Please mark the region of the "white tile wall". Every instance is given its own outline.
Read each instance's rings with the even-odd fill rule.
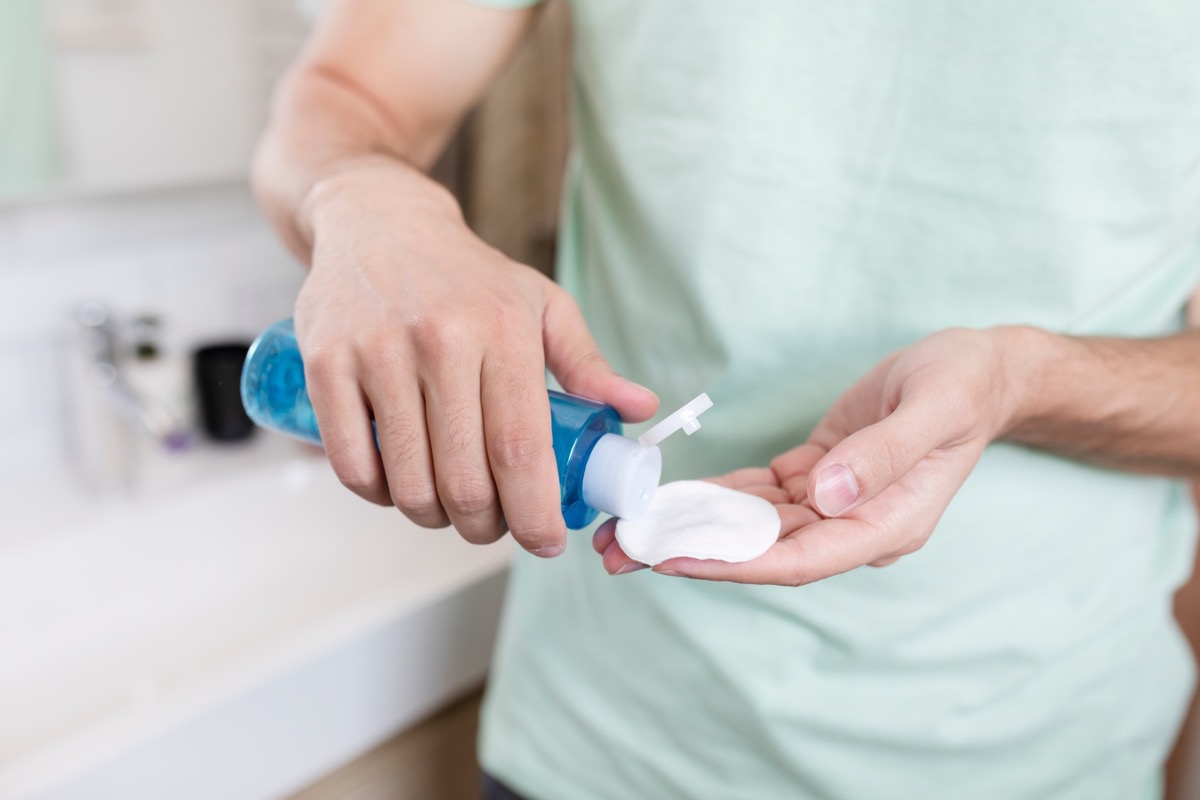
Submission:
[[[157,313],[164,318],[167,347],[186,354],[199,343],[222,338],[247,339],[278,318],[288,315],[304,272],[282,248],[257,211],[244,184],[227,185],[0,210],[0,477],[12,471],[50,465],[67,451],[60,418],[64,399],[57,360],[69,312],[79,301],[101,300],[123,314]]]
[[[246,0],[143,0],[132,7],[134,17],[144,22],[144,35],[120,47],[120,38],[104,47],[104,36],[92,43],[51,38],[62,177],[57,192],[114,192],[236,179],[245,172],[254,141],[260,102],[251,88],[256,75],[250,9]],[[94,2],[91,16],[97,23],[122,15],[118,2]],[[79,3],[49,0],[47,9],[52,28],[61,16]]]

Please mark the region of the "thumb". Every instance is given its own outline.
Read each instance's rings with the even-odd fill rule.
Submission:
[[[657,409],[659,401],[653,392],[617,374],[600,351],[586,324],[578,305],[567,292],[555,286],[549,293],[543,321],[543,342],[546,365],[567,392],[608,404],[615,408],[625,421],[637,422],[649,419]]]
[[[945,415],[939,413],[936,403],[925,404],[915,400],[899,404],[896,410],[879,422],[861,429],[842,440],[814,465],[808,485],[808,495],[811,503],[824,517],[837,517],[871,499],[899,480],[930,453],[948,441]]]

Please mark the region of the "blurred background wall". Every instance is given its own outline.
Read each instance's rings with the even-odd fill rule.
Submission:
[[[98,564],[78,563],[89,547],[134,546],[120,527],[149,508],[182,508],[249,475],[279,492],[263,465],[299,470],[289,450],[203,447],[177,458],[179,474],[113,508],[70,483],[73,458],[64,367],[72,310],[85,301],[101,301],[123,319],[150,314],[162,319],[162,342],[169,353],[185,359],[197,346],[215,340],[247,340],[290,311],[305,271],[281,246],[253,203],[246,176],[256,138],[265,123],[272,87],[302,46],[310,25],[294,0],[5,0],[0,12],[0,387],[0,566],[17,570],[18,559],[50,554],[57,546],[69,564],[46,558],[25,595],[11,583],[12,607],[0,619],[0,645],[36,653],[53,645],[96,639],[106,654],[125,625],[144,625],[142,645],[171,647],[169,630],[152,629],[149,612],[120,618],[113,609],[151,601],[133,581],[87,604],[76,597],[92,583],[116,586],[125,580],[118,575],[98,576]],[[552,266],[559,195],[567,144],[568,29],[565,5],[552,3],[531,39],[449,147],[435,174],[458,195],[471,226],[504,253],[548,272]],[[480,694],[476,682],[459,702],[312,787],[307,797],[461,798],[475,794],[474,735]],[[0,715],[0,795],[8,798],[4,754],[26,756],[41,746],[18,741],[77,712],[64,700],[62,714]],[[495,612],[502,573],[459,591],[477,626]],[[168,528],[147,534],[187,577],[194,533]],[[45,663],[46,680],[0,671],[0,695],[16,696],[26,684],[53,695],[56,671],[70,665]],[[145,679],[137,696],[108,709],[116,720],[158,713]],[[208,526],[235,526],[244,508],[204,508],[198,538],[209,541]],[[268,735],[246,751],[247,778],[264,772],[275,748]],[[395,533],[392,516],[372,517],[355,501],[349,511],[365,515],[361,527]],[[278,576],[264,572],[263,587],[287,574],[300,585],[316,582],[284,563]],[[216,583],[211,608],[194,609],[189,626],[225,607]],[[245,573],[252,556],[234,549],[222,556]],[[258,532],[246,526],[231,533],[252,551]],[[103,672],[107,663],[98,649],[80,669]],[[430,712],[447,697],[411,701]],[[460,635],[448,624],[441,635],[452,648]],[[392,692],[377,691],[368,702],[385,704]],[[72,570],[93,575],[93,581],[71,580]],[[43,612],[56,633],[33,621]],[[341,539],[348,531],[329,529],[328,537]],[[307,631],[324,624],[316,612]]]
[[[167,345],[182,351],[210,338],[249,337],[289,311],[303,271],[278,244],[251,199],[245,178],[256,135],[264,123],[272,86],[302,45],[308,25],[293,0],[53,0],[43,3],[57,154],[54,177],[16,193],[0,191],[0,374],[14,390],[0,394],[0,477],[62,458],[60,390],[56,384],[55,347],[69,309],[83,300],[100,299],[127,315],[150,313],[162,316]],[[452,144],[436,173],[458,193],[471,223],[485,239],[512,256],[545,270],[551,269],[561,172],[566,150],[567,42],[565,9],[555,4],[544,17],[536,34]]]

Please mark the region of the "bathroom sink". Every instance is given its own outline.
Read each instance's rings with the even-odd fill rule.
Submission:
[[[511,550],[507,541],[486,548],[466,544],[451,530],[421,530],[394,510],[371,506],[342,488],[323,459],[295,454],[280,462],[244,468],[172,497],[96,509],[87,521],[13,538],[0,552],[0,798],[252,798],[278,796],[304,785],[483,679],[491,649]]]

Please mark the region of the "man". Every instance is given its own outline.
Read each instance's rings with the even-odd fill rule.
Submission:
[[[1192,664],[1170,614],[1170,595],[1187,576],[1195,524],[1180,477],[1200,474],[1200,337],[1180,332],[1186,298],[1200,278],[1200,6],[1189,2],[1013,5],[1009,3],[575,0],[575,153],[569,171],[559,268],[565,291],[483,245],[467,229],[451,198],[421,174],[527,32],[534,11],[524,0],[334,0],[281,93],[256,165],[257,191],[286,239],[312,266],[295,311],[312,396],[332,466],[348,487],[429,527],[450,523],[470,542],[491,542],[508,529],[530,556],[517,558],[485,715],[480,758],[498,786],[530,798],[606,797],[1001,798],[1147,798],[1159,795],[1161,766],[1191,688]],[[545,367],[570,391],[609,403],[634,423],[656,412],[655,388],[669,407],[707,390],[716,402],[701,434],[667,450],[667,478],[714,476],[778,503],[785,531],[771,552],[742,566],[680,559],[619,579],[636,569],[603,526],[593,541],[603,560],[563,530],[545,397]]]

